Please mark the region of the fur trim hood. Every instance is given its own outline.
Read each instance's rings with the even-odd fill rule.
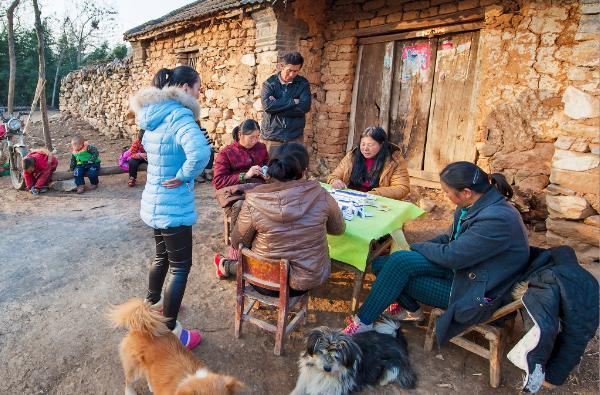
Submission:
[[[148,106],[171,100],[179,103],[193,112],[195,120],[199,117],[200,111],[200,107],[198,101],[193,97],[187,94],[179,87],[170,86],[159,89],[155,87],[147,87],[142,89],[130,98],[129,103],[131,109],[138,116],[142,108]]]

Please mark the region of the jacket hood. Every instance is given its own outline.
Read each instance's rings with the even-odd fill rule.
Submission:
[[[180,87],[167,87],[160,89],[153,87],[148,87],[142,89],[130,98],[129,102],[130,108],[136,116],[136,121],[139,127],[144,130],[151,131],[157,128],[167,116],[177,109],[183,107],[188,109],[193,113],[194,119],[198,119],[200,108],[198,103],[195,98],[187,94]]]
[[[289,222],[296,221],[303,217],[313,206],[316,200],[322,197],[322,187],[317,181],[311,180],[297,180],[293,181],[281,182],[277,181],[267,184],[258,186],[251,190],[246,192],[246,200],[252,207],[269,219],[278,222]]]

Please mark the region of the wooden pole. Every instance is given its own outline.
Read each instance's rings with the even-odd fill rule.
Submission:
[[[14,90],[16,74],[16,57],[14,45],[14,11],[19,4],[20,0],[14,0],[7,10],[7,19],[8,21],[7,25],[8,41],[9,63],[9,72],[7,109],[9,114],[12,114],[14,110]]]
[[[39,80],[42,81],[45,86],[45,53],[44,54],[45,46],[43,28],[41,22],[40,12],[38,2],[37,0],[33,0],[35,19],[35,23],[36,33],[38,40],[39,73]],[[45,87],[40,92],[40,109],[42,117],[43,135],[44,133],[45,144],[46,148],[51,151],[53,150],[49,127],[45,89]]]

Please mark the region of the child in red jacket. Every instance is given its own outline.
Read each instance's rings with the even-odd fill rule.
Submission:
[[[142,139],[144,134],[144,130],[140,130],[137,138],[132,144],[129,150],[130,152],[130,158],[128,161],[128,167],[129,175],[128,186],[131,187],[135,186],[137,177],[138,169],[141,163],[147,163],[147,154],[142,144]]]
[[[24,172],[23,176],[27,187],[34,196],[47,191],[47,186],[51,178],[52,173],[55,171],[58,165],[58,160],[51,152],[43,148],[32,150],[22,161]]]

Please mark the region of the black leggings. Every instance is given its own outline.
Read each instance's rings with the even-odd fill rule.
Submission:
[[[140,159],[130,158],[128,162],[129,168],[129,176],[134,178],[137,179],[137,175],[139,166],[143,163],[147,163],[147,161],[143,159]]]
[[[165,323],[170,330],[175,329],[178,312],[180,308],[192,262],[192,226],[181,226],[166,229],[154,229],[154,235],[156,246],[156,255],[149,272],[149,284],[147,298],[152,304],[157,303],[160,299],[165,278],[168,271],[170,275],[164,291],[163,308],[163,315],[171,319]]]

